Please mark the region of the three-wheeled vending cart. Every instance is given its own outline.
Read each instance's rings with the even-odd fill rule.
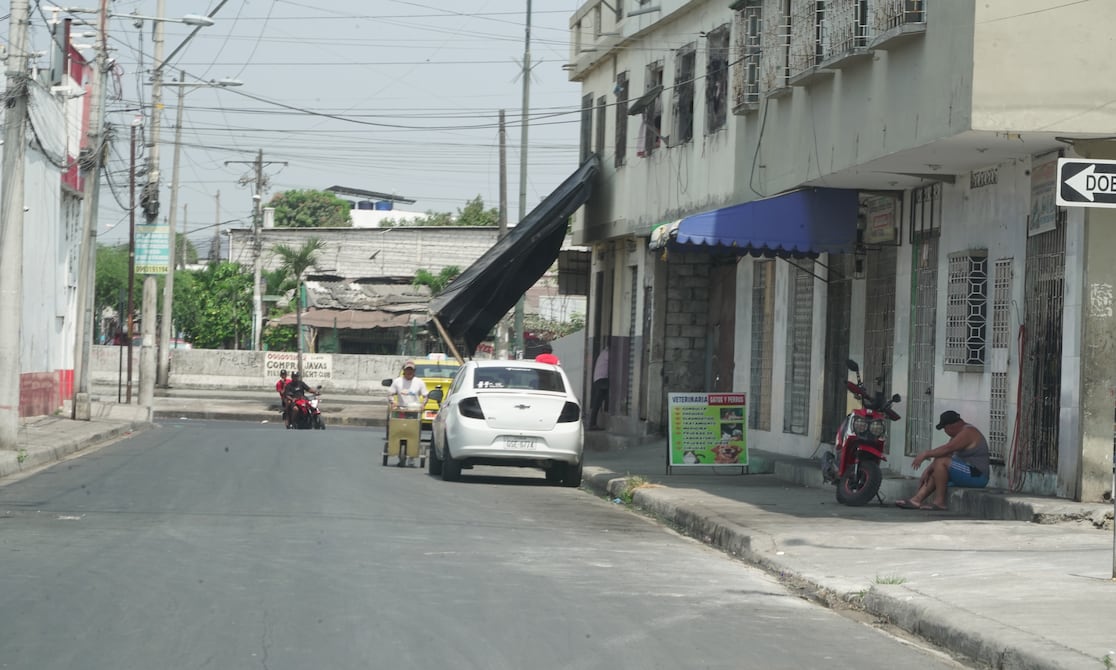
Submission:
[[[421,441],[421,425],[422,407],[412,408],[389,408],[388,414],[387,437],[384,446],[382,465],[387,466],[390,458],[398,457],[398,467],[404,467],[415,458],[419,459],[419,468],[426,467],[426,452]]]

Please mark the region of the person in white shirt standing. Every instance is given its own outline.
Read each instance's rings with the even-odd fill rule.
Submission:
[[[421,408],[425,403],[428,394],[426,386],[423,380],[415,376],[416,370],[415,362],[409,360],[404,363],[402,374],[393,381],[389,389],[389,402],[392,408],[402,407]]]
[[[587,430],[601,430],[597,423],[598,418],[601,408],[607,404],[609,392],[609,351],[606,345],[599,353],[593,369],[593,379],[591,387],[591,415]]]

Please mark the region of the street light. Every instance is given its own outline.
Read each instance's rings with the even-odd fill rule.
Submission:
[[[178,88],[178,105],[176,113],[176,120],[170,201],[170,210],[168,218],[169,263],[164,285],[163,307],[159,339],[158,362],[156,374],[157,385],[164,388],[169,387],[169,369],[170,345],[173,335],[173,291],[177,252],[176,225],[181,145],[181,131],[183,123],[184,98],[187,90],[195,90],[199,88],[221,88],[242,86],[242,82],[232,79],[212,80],[207,82],[189,83],[184,82],[185,73],[180,73],[178,82],[167,83],[164,85]]]

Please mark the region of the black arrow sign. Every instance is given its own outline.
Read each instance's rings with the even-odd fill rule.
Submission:
[[[1057,204],[1063,206],[1116,207],[1116,161],[1090,160],[1060,159],[1058,167],[1058,193]]]

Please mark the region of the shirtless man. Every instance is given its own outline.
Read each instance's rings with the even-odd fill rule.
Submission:
[[[984,435],[974,426],[964,421],[956,411],[948,410],[941,414],[937,429],[943,430],[950,439],[945,445],[918,454],[912,462],[912,467],[917,470],[925,460],[933,459],[931,465],[923,474],[920,481],[920,487],[914,496],[905,500],[896,500],[895,504],[900,508],[945,511],[947,507],[947,485],[959,487],[984,488],[989,482],[990,458],[988,443]],[[933,501],[929,503],[923,502],[933,493]]]

